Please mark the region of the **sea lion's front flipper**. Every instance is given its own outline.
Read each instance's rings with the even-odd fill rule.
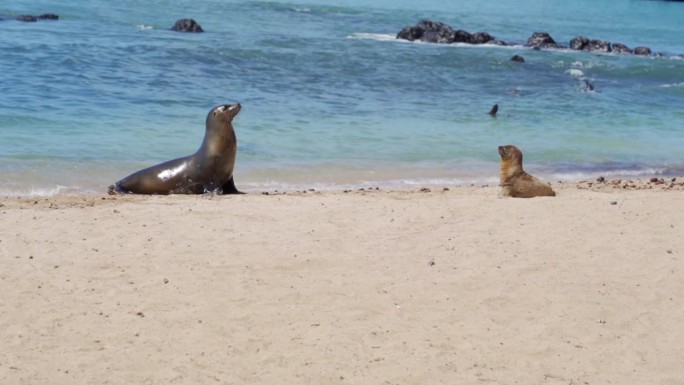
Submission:
[[[206,194],[222,194],[222,188],[220,184],[216,178],[213,179],[215,180],[209,181],[207,182],[202,184],[203,188],[203,193]]]
[[[242,192],[238,191],[234,183],[234,178],[232,175],[231,178],[222,186],[222,190],[223,194],[245,194]]]

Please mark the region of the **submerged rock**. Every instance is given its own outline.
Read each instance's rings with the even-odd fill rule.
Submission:
[[[512,58],[511,56],[511,61],[523,63],[525,62],[525,59],[521,56],[516,54]]]
[[[46,13],[39,16],[38,15],[38,19],[49,20],[58,20],[59,18],[59,16],[55,14],[50,13]]]
[[[55,14],[50,13],[46,13],[38,16],[28,15],[23,15],[13,16],[4,14],[0,14],[0,21],[12,19],[23,22],[36,22],[40,19],[45,20],[58,20],[59,16]]]
[[[190,32],[197,33],[204,32],[202,28],[195,20],[191,19],[180,19],[175,22],[174,27],[170,27],[172,31],[183,32]]]
[[[26,15],[20,15],[16,17],[16,20],[24,22],[35,22],[37,21],[37,17],[36,16]]]

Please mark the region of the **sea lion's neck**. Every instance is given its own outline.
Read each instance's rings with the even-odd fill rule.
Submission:
[[[502,161],[500,167],[500,184],[504,185],[512,178],[524,173],[522,166],[518,161],[514,160],[510,160],[506,161]]]
[[[225,155],[225,152],[236,145],[236,136],[231,123],[229,121],[226,126],[217,129],[213,127],[206,132],[202,145],[198,151],[210,156],[216,156]]]

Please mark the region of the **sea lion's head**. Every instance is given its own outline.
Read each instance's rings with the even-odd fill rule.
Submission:
[[[239,104],[232,104],[220,105],[213,108],[209,111],[206,119],[207,127],[209,127],[209,123],[211,122],[230,123],[234,117],[238,114],[241,109],[241,105]]]
[[[498,151],[503,162],[508,162],[516,160],[520,164],[522,163],[523,155],[520,149],[513,145],[498,146]]]

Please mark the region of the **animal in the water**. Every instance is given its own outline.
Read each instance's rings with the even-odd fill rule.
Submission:
[[[171,160],[136,172],[122,179],[109,187],[109,194],[201,194],[206,193],[229,194],[236,194],[241,193],[235,188],[233,171],[235,166],[237,150],[237,141],[232,122],[241,109],[240,104],[217,105],[208,112],[206,119],[206,131],[202,144],[194,154]]]
[[[496,116],[499,108],[497,103],[491,109],[488,114],[493,117],[497,117]]]
[[[541,196],[556,196],[550,185],[531,175],[524,171],[523,166],[523,155],[521,150],[517,147],[513,145],[498,146],[498,151],[501,158],[500,169],[500,185],[502,188],[502,195],[505,196],[527,198]]]

